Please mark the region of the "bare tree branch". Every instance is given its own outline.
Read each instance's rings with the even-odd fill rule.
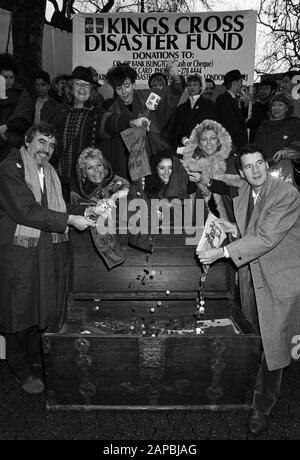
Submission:
[[[102,13],[109,12],[112,8],[114,6],[115,0],[108,0],[108,1],[103,7],[102,11],[101,11]]]
[[[277,67],[299,68],[300,56],[300,4],[299,0],[261,0],[258,15],[258,23],[266,28],[266,45],[264,48],[264,54],[259,64],[264,67],[266,71],[272,71]]]
[[[121,0],[109,0],[106,2],[103,0],[75,0],[74,10],[78,12],[89,12],[93,11],[102,13],[109,12],[131,11],[138,12],[144,11],[147,12],[165,12],[169,11],[176,12],[190,12],[195,11],[196,4],[195,0]],[[199,2],[207,11],[212,11],[213,0],[199,0],[197,3],[197,8],[199,8]]]

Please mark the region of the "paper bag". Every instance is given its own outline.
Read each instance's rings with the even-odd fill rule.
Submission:
[[[133,182],[138,180],[141,178],[151,174],[151,171],[147,155],[145,148],[146,127],[132,127],[120,133],[130,154],[129,155],[129,159],[128,166],[131,179]]]
[[[217,217],[210,213],[209,213],[206,221],[204,229],[196,250],[197,253],[201,251],[213,248],[217,248],[221,247],[222,243],[226,238],[226,234],[223,229],[221,225],[217,221]]]
[[[103,234],[99,234],[95,228],[91,229],[92,238],[96,248],[106,264],[109,269],[113,268],[118,265],[125,261],[126,257],[126,250],[121,246],[118,235],[109,233]]]

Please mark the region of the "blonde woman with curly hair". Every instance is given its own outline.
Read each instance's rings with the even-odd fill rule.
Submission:
[[[183,164],[189,176],[190,181],[197,183],[198,189],[204,200],[209,211],[219,217],[226,219],[233,220],[231,201],[232,196],[236,195],[236,188],[240,186],[243,182],[233,165],[232,142],[230,135],[221,124],[213,120],[206,119],[195,127],[183,151]]]

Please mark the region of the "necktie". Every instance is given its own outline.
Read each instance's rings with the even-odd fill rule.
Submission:
[[[246,229],[248,226],[249,222],[251,218],[254,207],[254,199],[252,195],[252,191],[250,188],[249,197],[247,210],[246,219]]]

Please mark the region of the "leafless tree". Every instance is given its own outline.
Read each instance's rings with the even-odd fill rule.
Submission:
[[[189,12],[195,10],[195,0],[78,0],[74,2],[74,8],[78,12],[97,12],[101,13],[108,12],[123,12],[127,11],[142,12],[163,12],[167,11],[176,12]],[[197,2],[197,7],[201,6],[211,12],[211,4],[214,3],[210,0],[201,0]]]
[[[268,73],[290,69],[300,69],[300,0],[261,0],[258,15],[258,23],[264,29],[261,33],[265,35],[265,43],[263,55],[256,66],[261,70]]]
[[[45,14],[46,0],[17,0],[11,0],[7,2],[0,1],[0,7],[7,9],[11,12],[11,26],[14,52],[14,56],[20,67],[20,75],[25,84],[29,84],[34,73],[41,68],[42,62],[42,43],[44,19]]]
[[[20,66],[21,71],[21,75],[25,83],[29,84],[35,72],[42,67],[42,49],[43,29],[45,14],[47,0],[0,0],[0,8],[8,9],[12,14],[12,31],[14,55]],[[194,11],[195,4],[195,0],[76,0],[64,0],[60,9],[58,0],[48,0],[54,7],[53,19],[53,24],[66,30],[71,30],[71,20],[73,15],[79,12],[89,11],[105,13],[109,12],[130,11],[143,12],[158,11],[172,11],[176,12],[183,11]],[[211,10],[210,5],[213,5],[213,0],[198,0],[197,7],[201,6],[207,10]]]

